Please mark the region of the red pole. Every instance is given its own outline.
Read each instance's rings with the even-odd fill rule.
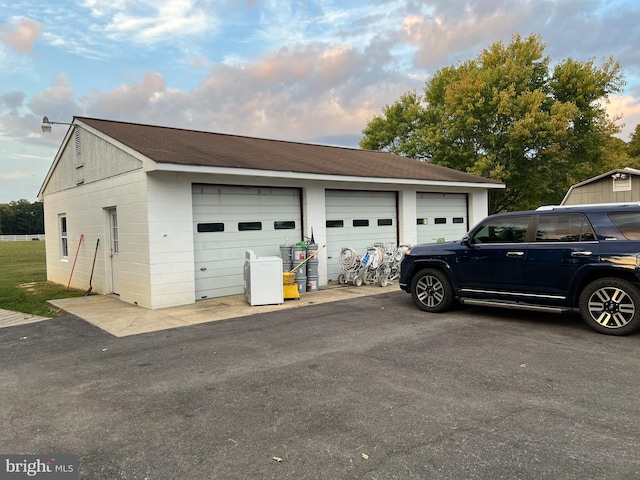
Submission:
[[[85,234],[81,234],[73,265],[72,268],[68,284],[66,290],[67,291],[69,290],[72,277],[75,267],[78,256],[79,251]]]

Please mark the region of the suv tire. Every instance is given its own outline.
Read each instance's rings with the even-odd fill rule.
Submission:
[[[585,322],[598,332],[613,335],[626,335],[640,328],[640,289],[633,283],[623,279],[612,277],[608,277],[593,281],[584,288],[579,297],[579,304],[580,312]]]
[[[436,269],[423,269],[414,276],[411,282],[411,293],[414,302],[421,310],[432,313],[439,313],[448,310],[453,304],[455,297],[453,289],[445,273]]]

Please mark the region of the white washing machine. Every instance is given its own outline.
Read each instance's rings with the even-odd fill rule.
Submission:
[[[244,268],[244,294],[247,301],[251,306],[260,305],[281,304],[284,302],[283,289],[283,265],[282,258],[277,256],[257,257],[252,250],[247,250]]]

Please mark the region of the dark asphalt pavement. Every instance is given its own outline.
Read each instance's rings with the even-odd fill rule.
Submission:
[[[640,479],[640,335],[618,338],[595,333],[574,316],[463,308],[446,314],[428,315],[416,309],[402,291],[117,339],[73,316],[0,329],[0,384],[1,454],[78,454],[81,479],[554,479]]]

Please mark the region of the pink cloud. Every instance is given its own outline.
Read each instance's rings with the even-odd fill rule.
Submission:
[[[636,97],[615,95],[610,97],[608,102],[605,107],[609,116],[613,118],[621,117],[617,124],[622,126],[622,130],[617,136],[626,142],[630,141],[630,135],[634,132],[637,125],[640,124],[640,103]]]
[[[18,24],[12,27],[5,25],[0,28],[0,39],[6,44],[19,52],[29,54],[33,52],[33,47],[42,31],[42,25],[34,20],[24,18],[19,20]]]

